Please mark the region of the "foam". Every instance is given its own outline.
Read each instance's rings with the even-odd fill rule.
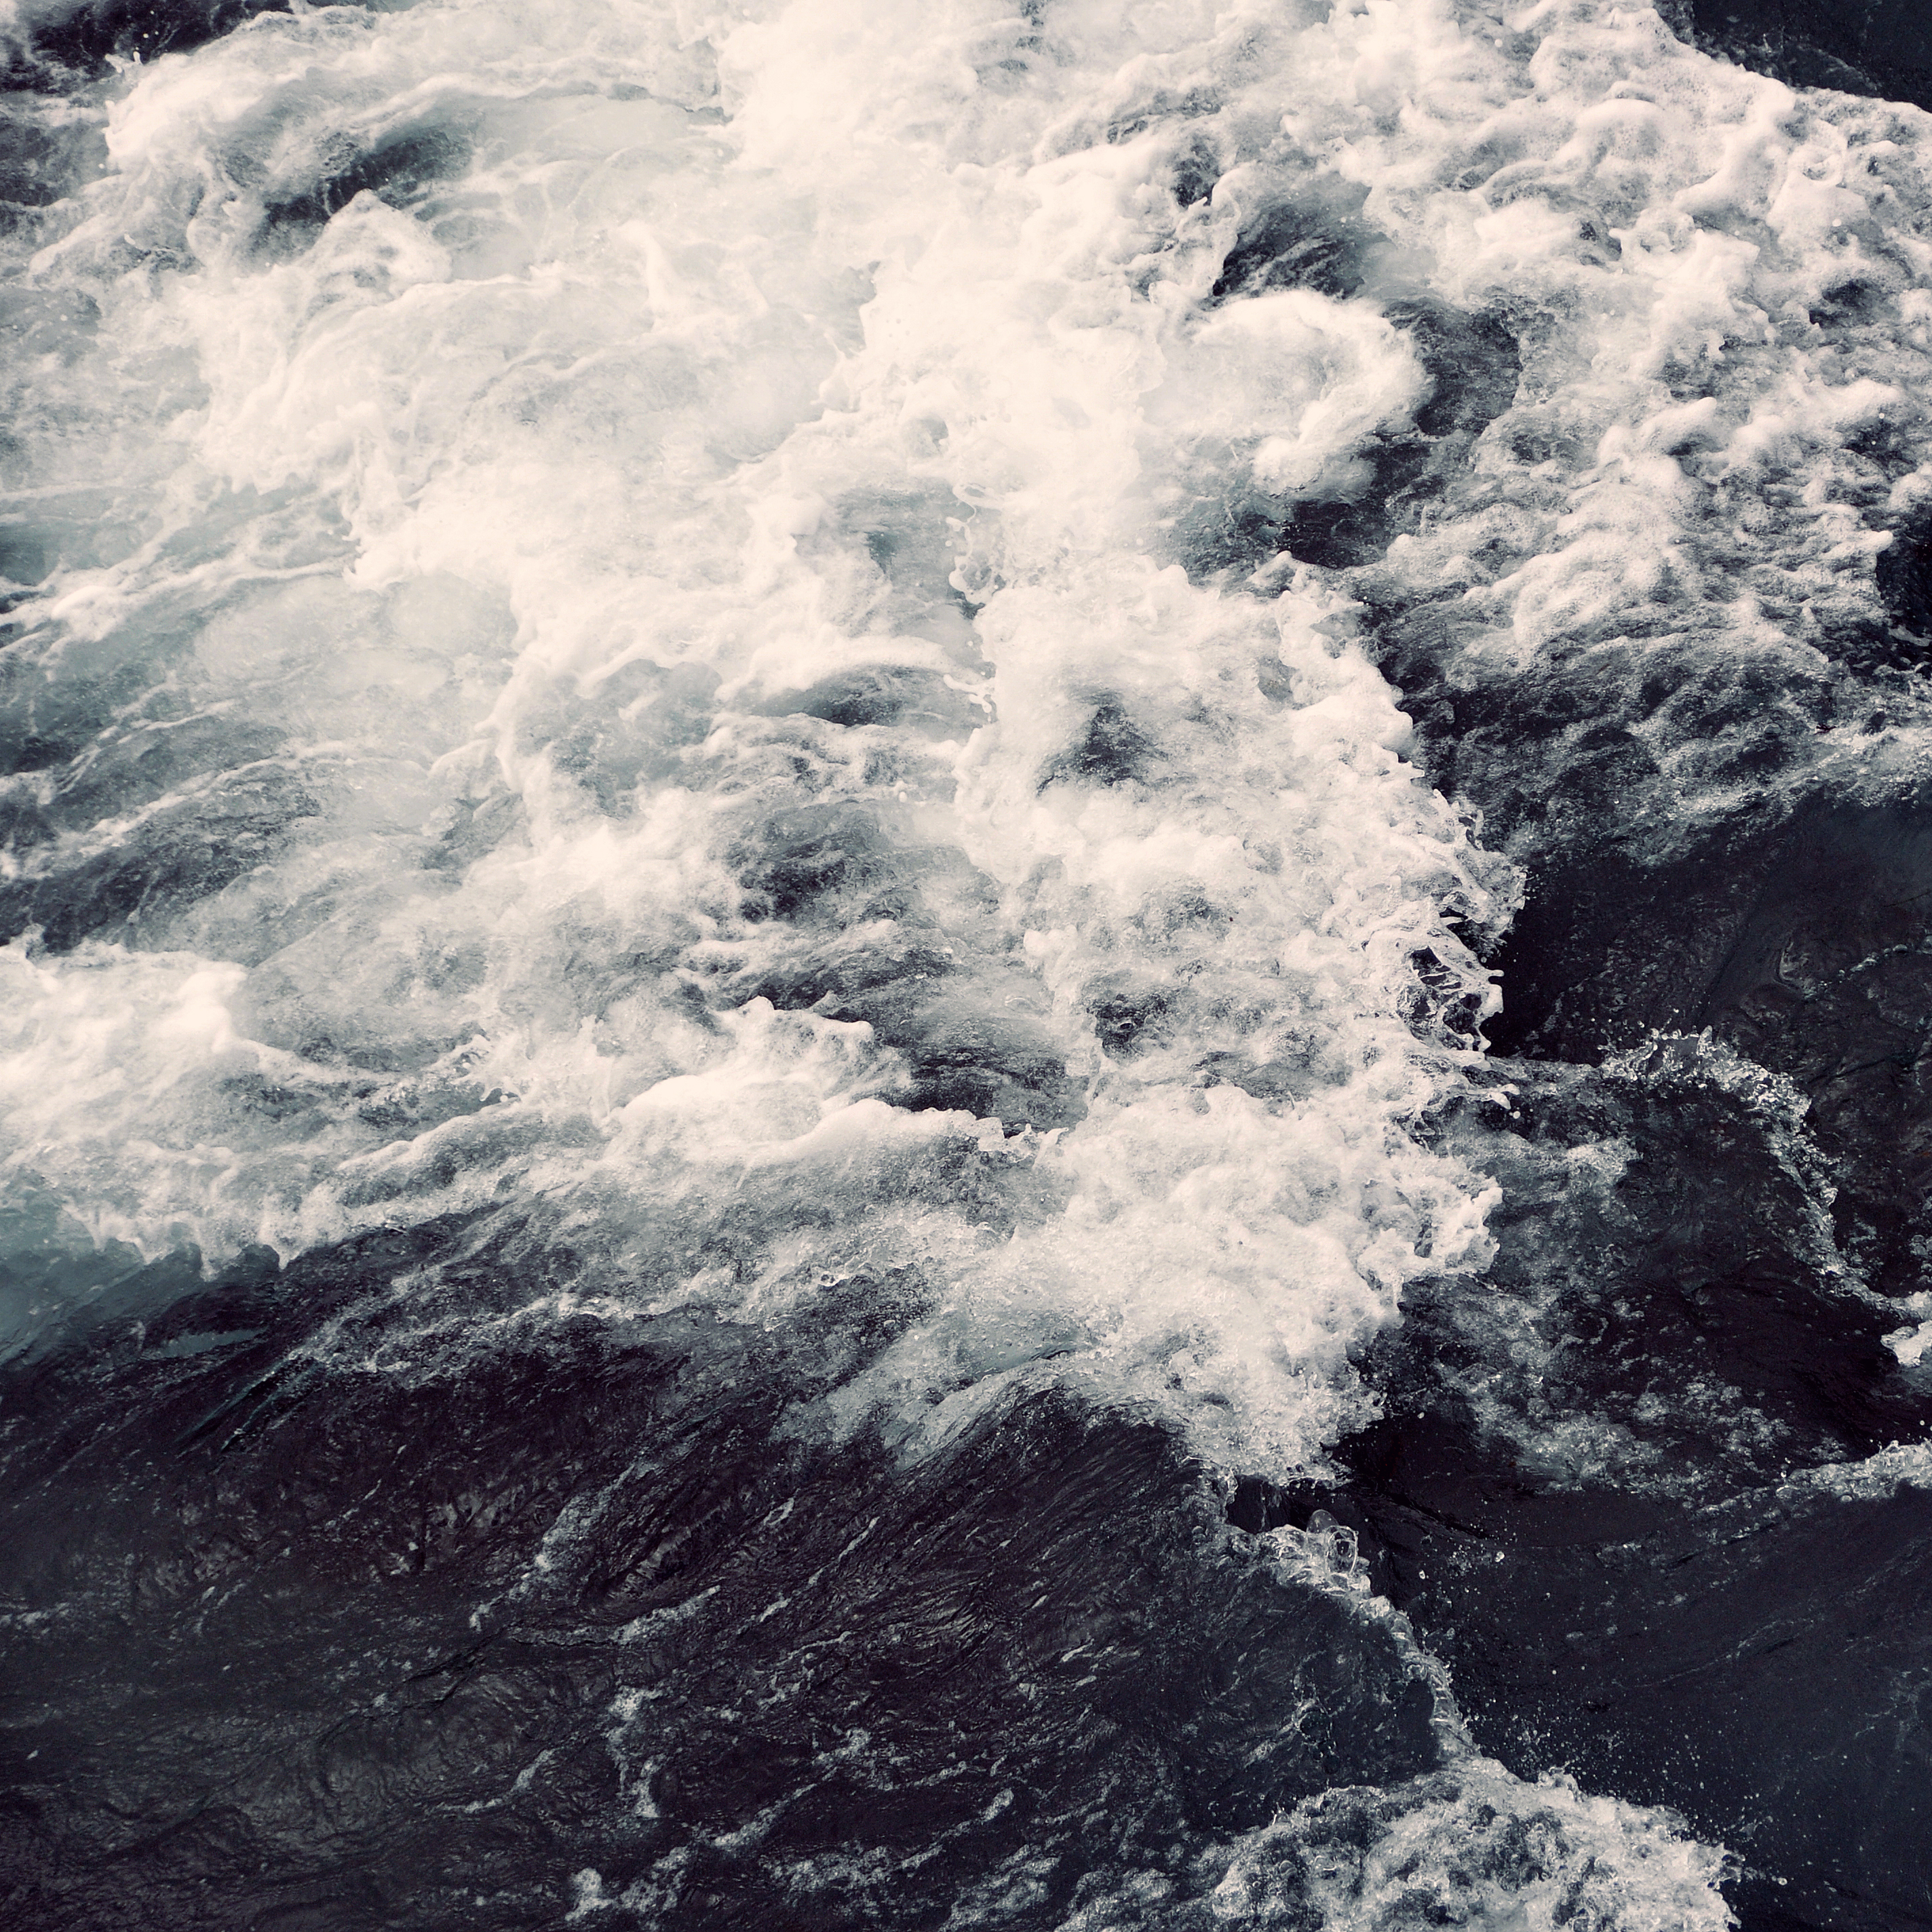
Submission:
[[[65,387],[74,409],[146,421],[177,466],[137,493],[146,538],[117,562],[58,574],[25,613],[49,673],[73,678],[90,650],[145,669],[154,728],[230,719],[306,801],[262,866],[123,939],[29,957],[14,1170],[116,1239],[296,1246],[394,1218],[522,1196],[600,1226],[646,1296],[756,1305],[814,1270],[785,1222],[810,1188],[842,1203],[815,1266],[938,1260],[946,1284],[933,1321],[848,1398],[910,1415],[1042,1358],[1191,1418],[1218,1454],[1305,1463],[1355,1409],[1347,1354],[1417,1270],[1480,1264],[1483,1184],[1410,1134],[1495,994],[1446,919],[1498,925],[1514,889],[1401,761],[1407,725],[1353,640],[1350,608],[1312,586],[1200,582],[1174,552],[1193,516],[1359,494],[1377,440],[1401,433],[1430,386],[1411,347],[1372,302],[1298,288],[1204,308],[1239,208],[1177,199],[1174,128],[1096,142],[1080,130],[1192,76],[1223,86],[1240,28],[1192,10],[1070,14],[1044,59],[992,8],[956,7],[908,44],[885,9],[821,5],[691,20],[638,6],[567,10],[543,26],[489,6],[272,16],[110,89],[107,177],[36,259],[40,281],[94,292],[106,346]],[[906,1191],[907,1164],[938,1139],[1010,1175],[982,1117],[897,1107],[922,1049],[881,1042],[872,1022],[692,1007],[691,991],[805,972],[838,926],[849,965],[889,930],[814,896],[761,921],[747,880],[793,880],[788,799],[865,844],[838,877],[892,872],[947,962],[953,1034],[1021,1068],[1064,1061],[1087,1118],[1031,1142],[1001,1230]],[[766,716],[796,694],[871,673],[928,677],[968,706],[920,731]],[[316,175],[409,139],[454,170],[278,227]],[[751,1251],[731,1280],[668,1278],[711,1227]],[[1093,1015],[1124,999],[1165,1016],[1110,1058]],[[133,836],[112,818],[29,862],[79,863]],[[1426,950],[1466,1000],[1448,1030],[1412,962]],[[86,1070],[57,1104],[46,1070],[64,1057]],[[1266,144],[1245,106],[1217,139]]]
[[[1214,1923],[1262,1925],[1316,1922],[1338,1930],[1410,1924],[1417,1916],[1543,1927],[1566,1924],[1583,1915],[1592,1922],[1635,1928],[1729,1925],[1731,1918],[1716,1888],[1720,1856],[1674,1829],[1668,1816],[1583,1794],[1559,1777],[1529,1784],[1491,1761],[1473,1757],[1448,1773],[1385,1793],[1330,1792],[1300,1804],[1290,1816],[1244,1841],[1209,1898]]]

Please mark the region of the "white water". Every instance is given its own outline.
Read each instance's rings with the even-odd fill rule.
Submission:
[[[44,301],[87,292],[102,320],[67,368],[37,371],[28,423],[38,490],[83,492],[120,553],[57,574],[19,616],[56,680],[140,678],[95,746],[103,784],[191,732],[256,750],[239,772],[175,774],[65,842],[121,843],[208,786],[299,785],[307,812],[279,854],[210,899],[62,958],[10,952],[9,1173],[103,1238],[290,1248],[515,1192],[592,1225],[638,1292],[770,1312],[830,1272],[926,1262],[946,1282],[946,1310],[880,1373],[914,1398],[1046,1354],[1179,1407],[1232,1456],[1306,1461],[1350,1412],[1345,1348],[1388,1316],[1408,1276],[1483,1259],[1481,1186],[1407,1131],[1460,1054],[1412,1030],[1419,946],[1494,1001],[1444,916],[1500,923],[1514,884],[1400,759],[1407,724],[1352,638],[1352,613],[1313,584],[1189,582],[1176,529],[1250,498],[1320,500],[1362,487],[1364,442],[1407,422],[1428,378],[1376,303],[1292,289],[1203,311],[1244,209],[1283,192],[1278,115],[1362,33],[1260,10],[1072,14],[1045,38],[991,8],[927,15],[911,36],[892,8],[688,18],[658,8],[425,8],[270,18],[113,90],[106,176],[28,278]],[[947,970],[952,1029],[1067,1064],[1085,1119],[1013,1145],[991,1118],[896,1108],[900,1058],[855,1022],[734,1000],[732,988],[907,946]],[[868,841],[919,908],[842,906],[836,928],[754,916],[745,862],[776,834]],[[341,154],[430,134],[466,146],[470,164],[407,212],[363,194],[298,249],[262,220]],[[920,693],[910,724],[845,726],[796,715],[801,694],[878,669]],[[1138,782],[1041,782],[1106,705],[1144,751]],[[1118,1069],[1098,1049],[1090,1009],[1108,998],[1168,1002],[1168,1039]],[[945,1159],[1024,1204],[969,1212],[907,1174]],[[472,815],[501,834],[470,861],[425,869],[440,834]],[[1222,176],[1212,203],[1176,200],[1176,164],[1209,155]],[[724,1275],[680,1264],[724,1223],[735,1252]],[[833,1227],[800,1232],[800,1198],[836,1200]]]
[[[1924,437],[1904,381],[1932,327],[1924,118],[1792,92],[1690,54],[1644,8],[1391,0],[1232,5],[814,0],[749,5],[424,4],[275,16],[42,112],[95,159],[5,290],[19,326],[6,508],[37,556],[8,652],[12,724],[86,746],[79,804],[40,771],[4,782],[52,831],[4,861],[21,878],[260,818],[280,828],[230,883],[57,952],[31,934],[0,953],[0,1098],[10,1222],[41,1249],[304,1247],[362,1228],[500,1204],[571,1243],[595,1294],[766,1322],[860,1272],[918,1268],[934,1310],[839,1401],[838,1420],[930,1442],[1018,1379],[1071,1378],[1172,1415],[1227,1467],[1304,1468],[1366,1410],[1347,1359],[1415,1275],[1480,1268],[1489,1184],[1413,1131],[1470,1054],[1444,1005],[1497,996],[1458,934],[1507,922],[1516,876],[1405,761],[1408,722],[1358,641],[1360,614],[1312,569],[1188,571],[1216,530],[1359,494],[1431,392],[1398,306],[1422,298],[1526,319],[1524,382],[1444,512],[1388,560],[1399,580],[1467,583],[1454,616],[1484,661],[1527,668],[1562,631],[1626,648],[1634,613],[1700,607],[1724,653],[1798,649],[1736,581],[1706,582],[1684,544],[1723,479],[1774,480],[1874,430]],[[1236,238],[1277,204],[1366,233],[1352,297],[1298,289],[1210,300]],[[1881,284],[1912,326],[1888,368],[1811,354],[1792,317],[1853,273]],[[914,1060],[820,988],[915,986],[919,1037],[986,1076],[976,1104],[909,1108]],[[360,156],[414,142],[421,179],[348,199],[326,223],[268,218]],[[1843,598],[1864,544],[1820,496],[1810,596]],[[1654,746],[1679,803],[1699,798],[1696,731]],[[1113,1010],[1155,1016],[1130,1054],[1102,1037]],[[1879,774],[1911,750],[1894,731],[1862,752]]]

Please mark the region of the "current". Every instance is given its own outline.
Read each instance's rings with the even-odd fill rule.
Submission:
[[[451,1932],[570,1925],[778,1932],[1913,1932],[1932,1917],[1932,119],[1862,40],[1790,45],[1598,0],[480,0],[172,7],[9,0],[0,28],[0,1918],[26,1932]]]

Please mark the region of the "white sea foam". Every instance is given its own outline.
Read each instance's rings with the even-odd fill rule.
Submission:
[[[991,7],[952,8],[907,41],[894,9],[818,5],[742,18],[612,5],[547,15],[487,5],[275,16],[124,82],[108,114],[110,172],[34,265],[40,287],[86,288],[104,309],[95,351],[41,388],[41,460],[58,469],[76,424],[140,418],[177,460],[120,508],[124,554],[55,574],[26,614],[54,678],[145,665],[158,686],[101,734],[104,785],[186,728],[249,733],[302,804],[269,862],[122,943],[11,953],[11,1169],[104,1236],[298,1247],[374,1222],[521,1194],[562,1199],[656,1294],[766,1306],[775,1280],[914,1259],[941,1268],[941,1309],[849,1401],[978,1400],[1038,1354],[1178,1408],[1228,1455],[1305,1462],[1352,1411],[1346,1348],[1390,1313],[1409,1274],[1480,1262],[1484,1186],[1408,1132],[1466,1048],[1420,1018],[1420,948],[1478,1006],[1495,996],[1444,918],[1498,924],[1514,888],[1401,760],[1407,724],[1352,638],[1352,613],[1311,585],[1190,580],[1172,532],[1203,504],[1358,493],[1365,447],[1408,422],[1428,378],[1377,305],[1300,289],[1202,308],[1240,217],[1238,195],[1185,206],[1171,187],[1185,122],[1159,106],[1177,87],[1239,90],[1204,135],[1236,178],[1272,149],[1247,44],[1288,26],[1195,9],[1071,14],[1045,42]],[[897,1108],[903,1060],[864,1024],[747,1006],[704,1020],[687,989],[755,982],[829,941],[753,904],[743,859],[788,808],[849,814],[916,890],[961,1008],[1068,1068],[1086,1118],[1027,1144],[1033,1211],[997,1230],[895,1180],[938,1140],[992,1162],[983,1118]],[[364,192],[306,229],[284,213],[345,156],[434,142],[452,172],[404,211]],[[946,703],[920,728],[788,717],[802,693],[872,670],[926,679]],[[176,785],[61,838],[29,866],[112,852],[233,771]],[[1100,1051],[1092,1015],[1110,997],[1166,1015],[1130,1063]],[[1099,716],[1138,749],[1098,783],[1074,754]],[[668,1280],[722,1220],[754,1262]],[[838,1225],[801,1238],[796,1201],[831,1188]],[[891,940],[891,915],[844,926],[848,952]]]
[[[464,5],[274,16],[109,89],[106,175],[78,196],[26,278],[29,298],[99,310],[34,376],[22,419],[23,500],[86,491],[96,534],[17,614],[50,692],[127,685],[88,754],[110,808],[14,861],[29,875],[111,855],[253,784],[274,790],[280,840],[223,890],[63,956],[9,952],[9,1171],[103,1237],[298,1246],[397,1216],[539,1192],[622,1228],[626,1197],[739,1218],[762,1281],[794,1188],[842,1178],[823,1264],[939,1259],[944,1307],[852,1400],[927,1398],[1040,1351],[1179,1406],[1223,1453],[1302,1462],[1353,1412],[1346,1355],[1414,1272],[1480,1263],[1484,1185],[1409,1131],[1464,1049],[1425,1018],[1416,955],[1479,1002],[1494,998],[1448,920],[1504,920],[1513,886],[1402,763],[1406,723],[1352,638],[1354,614],[1306,574],[1189,577],[1190,542],[1219,519],[1357,495],[1432,386],[1390,303],[1417,296],[1532,311],[1518,404],[1475,448],[1499,496],[1396,544],[1392,570],[1450,578],[1506,523],[1522,558],[1463,598],[1477,650],[1510,656],[1695,590],[1687,463],[1762,470],[1914,414],[1897,385],[1762,348],[1832,280],[1917,273],[1915,233],[1883,216],[1923,167],[1909,116],[1814,101],[1690,54],[1640,8],[1087,7],[1028,21],[961,0],[906,32],[896,7],[822,0],[756,9]],[[765,1012],[707,1022],[688,989],[756,986],[832,943],[756,904],[745,856],[794,806],[862,825],[914,888],[962,1006],[1067,1065],[1086,1117],[1029,1147],[1035,1204],[1002,1232],[895,1191],[909,1147],[983,1145],[984,1120],[902,1111],[904,1057],[853,1022]],[[1277,203],[1360,230],[1354,296],[1287,288],[1210,303],[1235,238]],[[872,674],[936,693],[918,722],[828,724],[799,714],[826,686]],[[1094,1016],[1109,1000],[1164,1016],[1126,1059],[1101,1051]],[[848,952],[890,943],[890,910],[844,927]],[[1576,458],[1513,455],[1530,416]],[[758,1177],[730,1207],[706,1192],[721,1162]],[[1079,755],[1103,719],[1114,770]]]
[[[1716,1888],[1719,1856],[1672,1829],[1662,1815],[1581,1793],[1566,1779],[1525,1784],[1490,1761],[1473,1758],[1447,1773],[1389,1794],[1333,1792],[1300,1806],[1289,1817],[1244,1840],[1210,1900],[1216,1922],[1240,1926],[1306,1923],[1310,1910],[1335,1932],[1361,1932],[1414,1923],[1418,1915],[1454,1922],[1546,1928],[1576,1922],[1630,1928],[1724,1928],[1730,1921]]]
[[[1827,1464],[1792,1474],[1780,1488],[1780,1495],[1799,1498],[1822,1493],[1848,1502],[1888,1500],[1903,1486],[1932,1490],[1932,1444],[1922,1442],[1903,1445],[1895,1443],[1860,1460]],[[1902,1359],[1916,1361],[1916,1357],[1901,1352]]]

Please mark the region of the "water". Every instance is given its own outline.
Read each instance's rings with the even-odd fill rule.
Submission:
[[[1654,868],[1828,774],[1834,796],[1889,797],[1923,758],[1919,686],[1869,640],[1893,636],[1932,467],[1931,123],[1916,110],[1786,88],[1676,40],[1654,13],[1573,0],[1510,10],[1475,0],[337,6],[251,17],[188,50],[88,72],[36,3],[6,29],[36,90],[10,96],[1,893],[5,1342],[40,1361],[112,1321],[171,1390],[248,1362],[198,1430],[224,1454],[297,1388],[498,1389],[506,1416],[582,1406],[609,1436],[532,1495],[521,1535],[448,1599],[448,1630],[545,1628],[586,1656],[582,1749],[615,1784],[527,1844],[514,1876],[430,1882],[428,1853],[394,1846],[358,1923],[1720,1925],[1720,1855],[1666,1809],[1518,1774],[1479,1754],[1426,1632],[1321,1527],[1178,1530],[1160,1585],[1326,1618],[1402,1741],[1180,1799],[1160,1844],[1100,1842],[1153,1774],[957,1854],[931,1793],[974,1756],[931,1687],[680,1814],[678,1725],[768,1706],[697,1676],[684,1652],[657,1688],[622,1659],[688,1628],[757,1672],[760,1628],[795,1659],[838,1633],[788,1612],[872,1512],[902,1541],[877,1560],[919,1576],[917,1509],[1040,1414],[1152,1432],[1172,1466],[1148,1494],[1338,1481],[1339,1445],[1392,1399],[1366,1364],[1419,1294],[1481,1304],[1521,1174],[1484,1071],[1512,983],[1496,952],[1550,852],[1614,840]],[[625,1585],[607,1618],[580,1592],[631,1504],[688,1450],[807,1497],[841,1527],[826,1546],[777,1544],[761,1583]],[[1485,1426],[1557,1484],[1693,1492],[1750,1457],[1760,1408],[1724,1409],[1723,1453],[1660,1466],[1639,1406],[1607,1416],[1510,1407],[1553,1373],[1534,1310],[1474,1375]],[[1876,1305],[1804,1134],[1804,1102],[1726,1061],[1802,1204],[1778,1224],[1820,1269]],[[868,1840],[864,1805],[785,1848],[791,1816],[842,1763],[921,1786],[926,1825]],[[594,1400],[574,1350],[682,1363],[676,1425]],[[424,1818],[520,1802],[561,1718],[518,1719],[532,1748],[462,1798],[400,1790]],[[1256,1763],[1340,1690],[1283,1692],[1243,1735]],[[1579,1137],[1567,1172],[1611,1186],[1629,1144]]]

